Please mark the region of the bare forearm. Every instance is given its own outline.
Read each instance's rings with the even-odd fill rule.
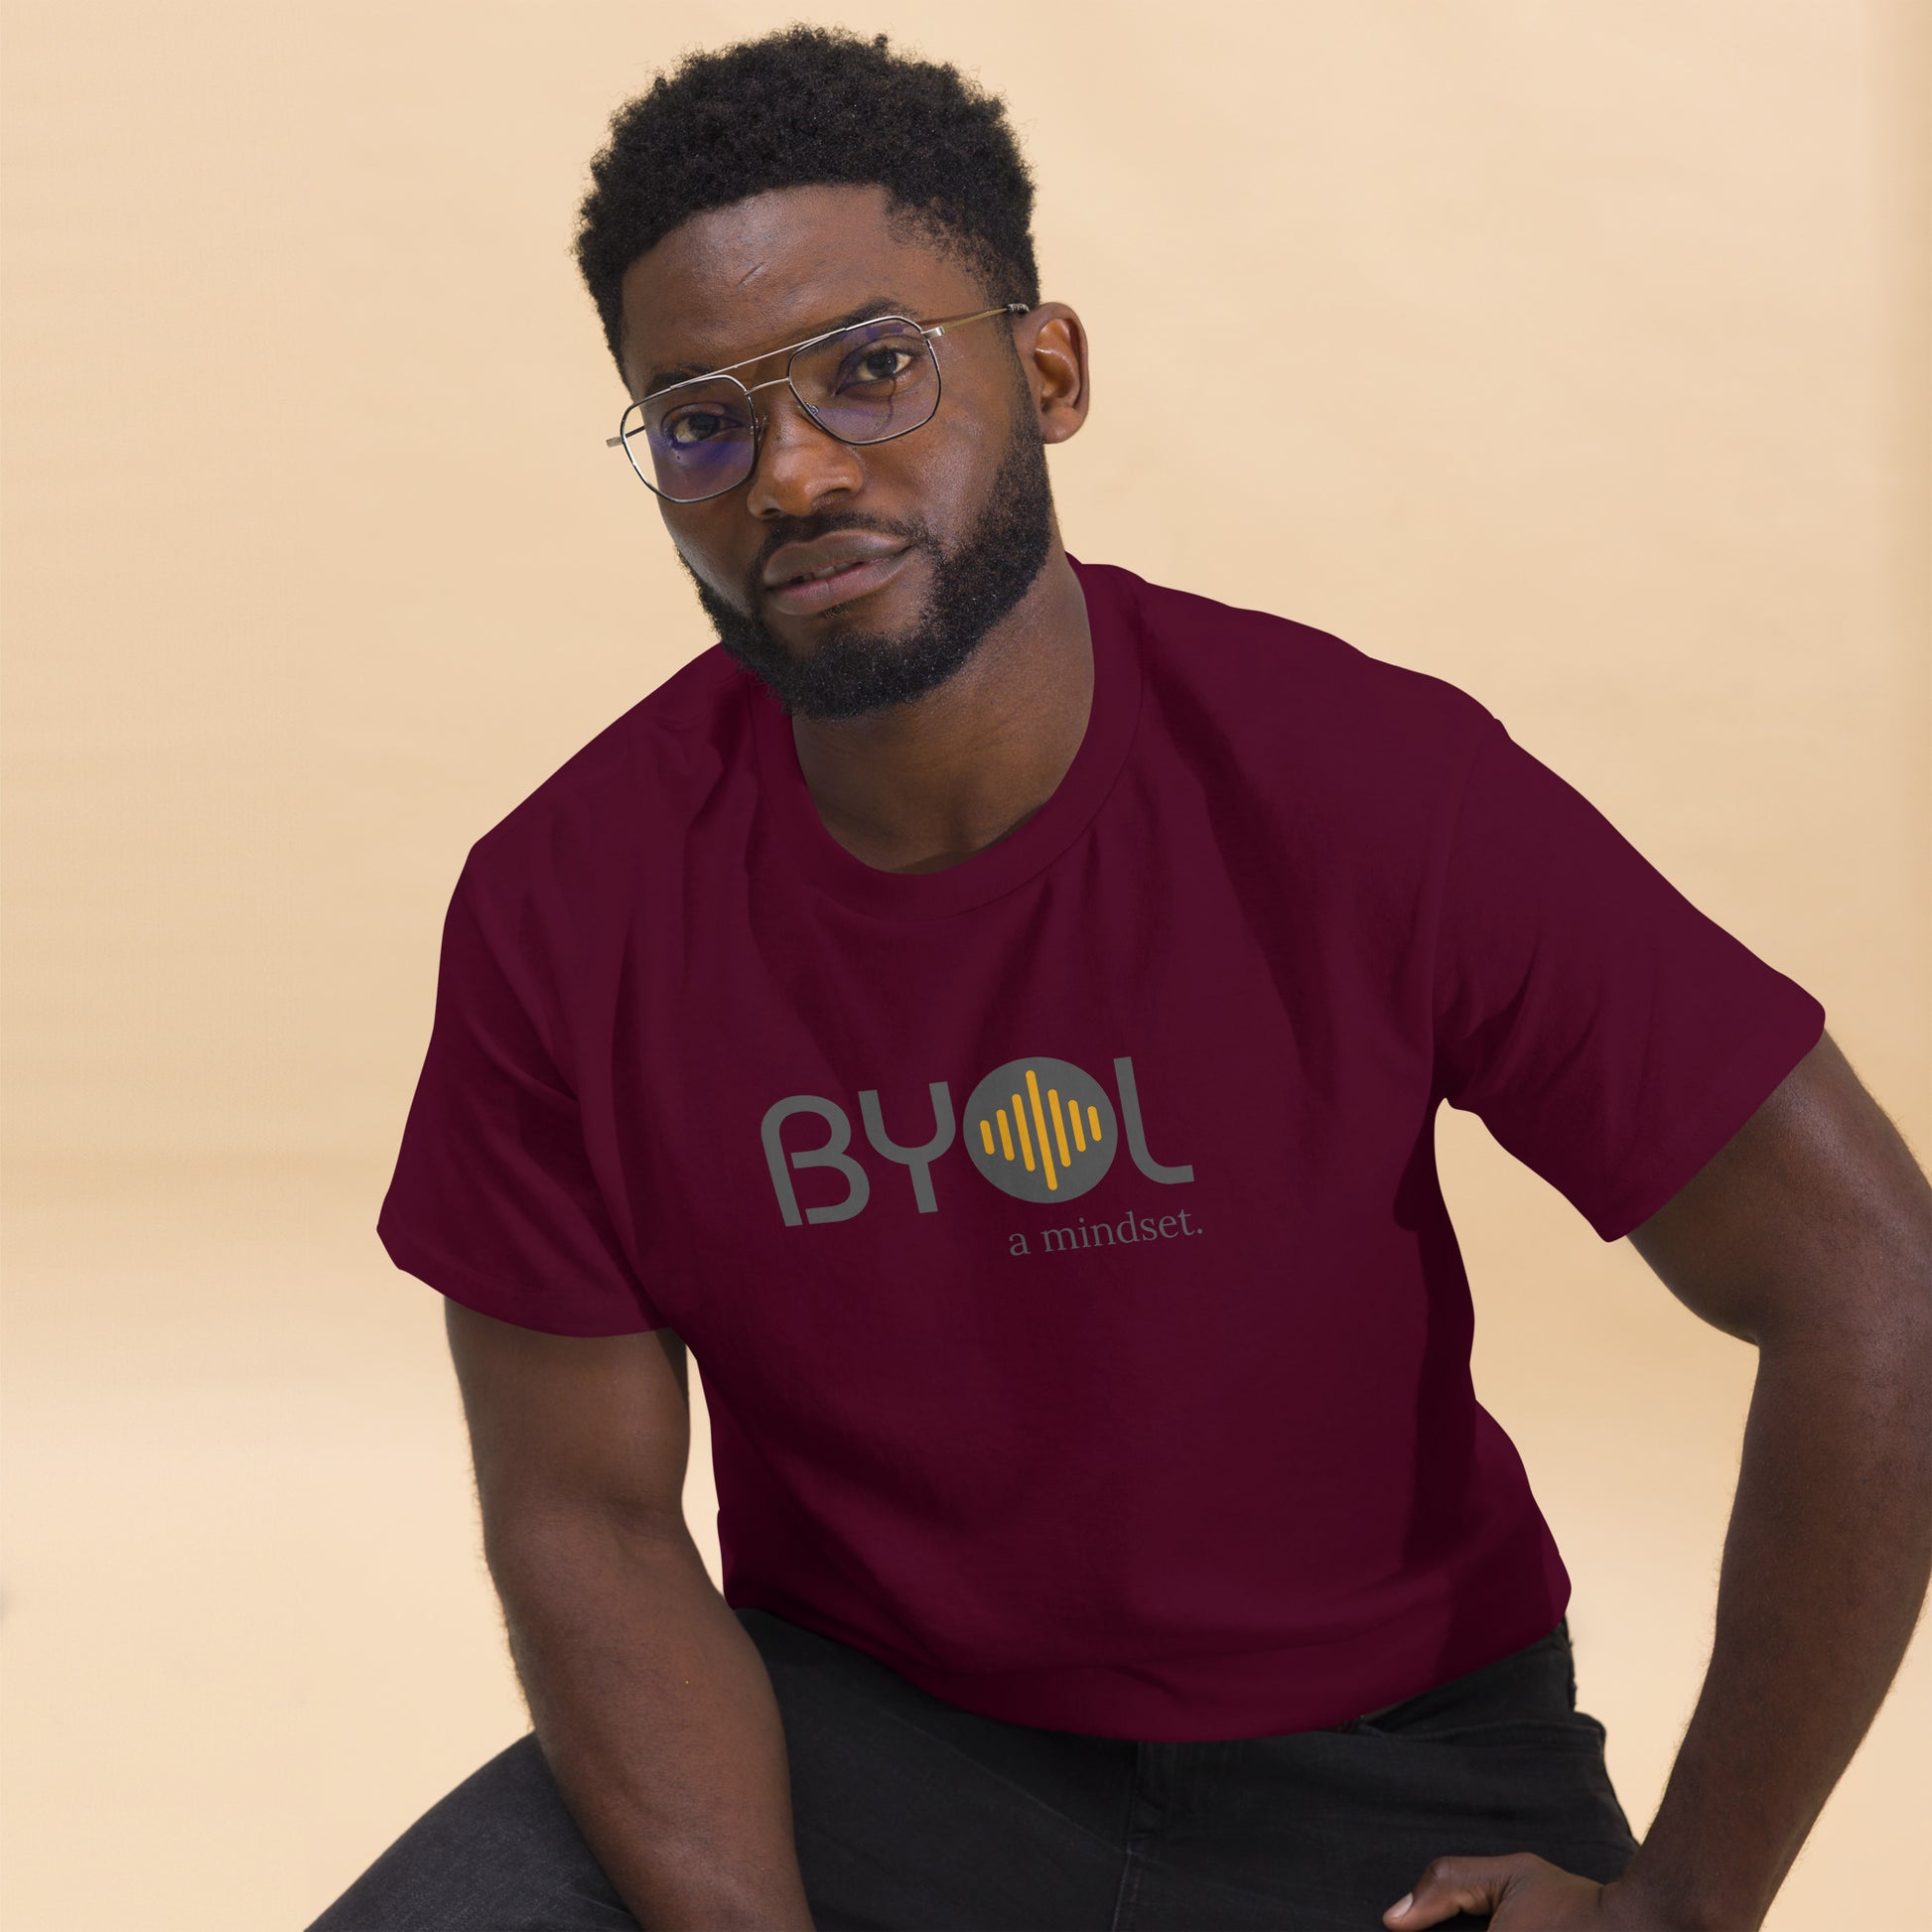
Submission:
[[[1624,1878],[1671,1923],[1755,1928],[1891,1684],[1911,1635],[1932,1567],[1932,1347],[1925,1321],[1912,1318],[1884,1339],[1788,1341],[1763,1347],[1746,1427],[1740,1476],[1724,1552],[1713,1652],[1706,1681],[1654,1822]]]
[[[643,1532],[589,1514],[581,1521],[520,1536],[488,1554],[505,1612],[511,1649],[543,1753],[571,1812],[627,1908],[647,1931],[711,1932],[728,1928],[809,1932],[811,1921],[795,1857],[787,1762],[780,1718],[762,1658],[713,1584],[687,1534]]]

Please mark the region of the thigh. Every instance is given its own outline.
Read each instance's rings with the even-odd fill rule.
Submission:
[[[1607,1776],[1602,1724],[1575,1707],[1567,1629],[1563,1626],[1525,1651],[1339,1730],[1307,1732],[1186,1747],[1200,1754],[1176,1787],[1173,1820],[1132,1852],[1119,1932],[1187,1928],[1187,1932],[1243,1932],[1247,1928],[1378,1928],[1383,1911],[1413,1885],[1431,1859],[1446,1855],[1495,1856],[1530,1851],[1569,1870],[1605,1882],[1620,1873],[1637,1845]],[[1458,1913],[1446,1926],[1481,1926],[1487,1916]]]
[[[307,1932],[637,1932],[637,1924],[608,1880],[567,1809],[532,1732],[516,1740],[458,1785],[411,1826],[308,1927]]]
[[[975,1715],[922,1691],[864,1652],[759,1608],[737,1611],[766,1662],[785,1727],[797,1851],[814,1921],[821,1932],[925,1932],[944,1927],[976,1932],[1108,1932],[1123,1865],[1123,1831],[1131,1796],[1135,1746],[1129,1741],[1010,1724]]]
[[[1118,1891],[1135,1746],[1127,1741],[999,1723],[927,1695],[862,1651],[759,1608],[736,1611],[766,1665],[785,1733],[797,1857],[817,1932],[1108,1932]],[[636,1927],[568,1812],[531,1733],[506,1748],[417,1820],[307,1932],[633,1932]]]

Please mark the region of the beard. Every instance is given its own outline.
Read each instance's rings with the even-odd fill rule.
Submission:
[[[917,699],[950,679],[1035,582],[1050,550],[1053,508],[1042,443],[1022,414],[994,475],[986,505],[962,544],[949,553],[922,524],[834,514],[794,520],[770,532],[744,585],[749,612],[728,604],[678,552],[721,644],[742,669],[759,678],[786,714],[840,720]],[[894,634],[841,621],[837,606],[822,621],[819,638],[798,656],[755,615],[761,597],[763,563],[782,544],[857,529],[893,534],[932,557],[933,585],[907,633]]]

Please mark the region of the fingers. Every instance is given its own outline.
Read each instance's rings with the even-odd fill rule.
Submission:
[[[1435,1924],[1460,1911],[1494,1913],[1509,1893],[1540,1869],[1553,1870],[1548,1862],[1527,1853],[1499,1858],[1439,1857],[1426,1867],[1413,1891],[1384,1911],[1383,1924],[1402,1932]]]

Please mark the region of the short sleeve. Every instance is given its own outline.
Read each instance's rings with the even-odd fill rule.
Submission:
[[[445,915],[430,1042],[408,1112],[397,1164],[377,1219],[377,1233],[393,1263],[455,1301],[505,1322],[563,1335],[606,1336],[665,1326],[625,1258],[587,1154],[579,1107],[480,918],[470,865],[465,867]]]
[[[1453,1106],[1476,1114],[1503,1147],[1562,1192],[1606,1242],[1622,1237],[1661,1207],[1715,1156],[1824,1034],[1823,1005],[1692,904],[1573,787],[1515,743],[1494,716],[1484,717],[1449,838],[1435,936],[1436,1088]]]

